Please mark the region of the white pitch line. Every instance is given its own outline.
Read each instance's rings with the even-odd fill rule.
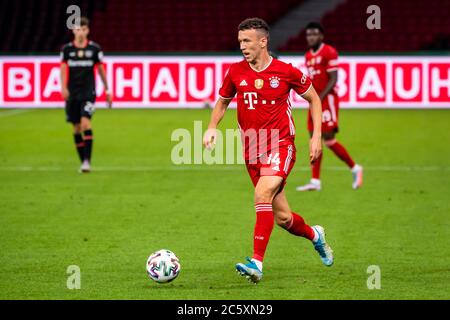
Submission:
[[[212,165],[208,166],[192,165],[179,165],[177,166],[137,166],[133,167],[107,166],[93,166],[93,171],[102,172],[146,172],[169,171],[245,171],[244,165],[237,165],[233,166],[227,165]],[[367,167],[364,167],[364,170],[377,172],[416,172],[439,171],[450,171],[450,166],[371,166]],[[76,171],[78,167],[59,167],[37,166],[0,166],[0,171],[9,172],[32,172],[30,171],[45,172]],[[331,171],[350,171],[346,166],[329,166],[327,167],[323,167],[324,170]],[[301,167],[293,169],[295,171],[309,171],[310,167]]]
[[[0,112],[0,118],[5,117],[7,117],[21,114],[30,112],[36,110],[34,109],[11,109],[13,110],[9,110]]]

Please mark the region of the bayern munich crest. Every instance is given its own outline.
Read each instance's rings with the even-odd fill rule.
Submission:
[[[269,77],[270,82],[270,86],[273,88],[277,88],[279,86],[280,82],[280,78],[275,76],[274,76],[270,78]]]

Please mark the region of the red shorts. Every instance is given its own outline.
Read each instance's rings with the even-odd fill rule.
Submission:
[[[336,93],[328,94],[322,101],[322,132],[338,132],[338,123],[339,103],[339,99]],[[311,115],[309,110],[308,115],[308,131],[312,133],[314,128]]]
[[[285,145],[279,146],[277,150],[271,151],[261,156],[255,161],[251,163],[247,160],[245,161],[246,163],[247,170],[254,186],[256,186],[261,176],[279,176],[283,178],[283,187],[286,183],[286,180],[288,176],[294,165],[296,158],[296,149],[294,143],[290,143]]]

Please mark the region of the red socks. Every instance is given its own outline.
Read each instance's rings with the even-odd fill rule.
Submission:
[[[324,153],[321,153],[318,158],[315,162],[311,164],[312,174],[312,178],[315,179],[320,179],[320,171],[322,159],[322,154]]]
[[[343,145],[339,143],[336,139],[331,139],[333,140],[326,140],[324,141],[326,146],[335,153],[336,156],[344,162],[351,168],[353,168],[355,164],[355,163]],[[311,163],[312,177],[314,179],[320,179],[320,171],[322,159],[322,153],[321,153],[318,159],[312,164]]]
[[[306,238],[312,241],[313,240],[315,236],[315,232],[314,231],[310,226],[306,224],[303,218],[297,214],[293,212],[292,211],[292,215],[291,220],[285,227],[286,230],[292,234]]]
[[[272,204],[268,203],[258,203],[255,205],[256,213],[256,222],[254,230],[254,248],[253,259],[263,262],[265,252],[267,247],[274,224],[274,218]],[[292,212],[291,220],[284,228],[293,235],[300,236],[313,241],[315,237],[315,232],[310,226],[306,224],[303,218],[297,214]]]
[[[329,149],[333,151],[337,157],[346,163],[350,168],[354,167],[355,163],[343,145],[342,145],[335,139],[331,139],[333,140],[325,140],[325,143]]]
[[[274,224],[274,217],[271,203],[258,203],[255,205],[256,213],[256,222],[254,230],[254,250],[253,259],[255,259],[262,262],[264,257],[265,252],[267,247]]]

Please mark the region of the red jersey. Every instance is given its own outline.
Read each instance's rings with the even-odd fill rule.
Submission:
[[[304,95],[311,85],[311,80],[299,70],[288,64],[271,57],[271,61],[263,70],[257,71],[252,68],[248,62],[244,60],[231,65],[220,89],[219,94],[222,98],[231,99],[237,94],[237,114],[239,126],[244,137],[248,139],[248,143],[243,138],[245,160],[252,159],[253,153],[248,149],[257,148],[258,155],[270,150],[272,141],[281,145],[285,143],[293,143],[295,135],[295,128],[289,100],[289,94],[291,89],[295,90],[299,95]],[[246,135],[254,131],[255,135]],[[276,137],[277,141],[273,141]]]
[[[319,94],[325,88],[329,80],[329,71],[338,70],[338,54],[335,48],[329,45],[322,43],[316,52],[313,52],[311,48],[305,55],[305,60],[306,66],[308,70],[309,76],[312,82],[315,89]]]

